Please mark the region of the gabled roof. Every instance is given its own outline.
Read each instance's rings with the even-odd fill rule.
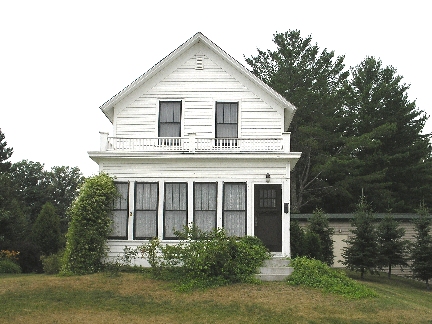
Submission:
[[[285,130],[289,125],[296,109],[294,105],[293,105],[253,74],[241,64],[200,32],[198,32],[184,43],[139,77],[113,97],[103,104],[100,108],[111,122],[113,122],[113,118],[114,106],[124,98],[139,87],[173,61],[183,53],[196,44],[201,42],[218,54],[227,62],[242,73],[246,77],[251,81],[257,85],[273,98],[279,105],[285,109]]]

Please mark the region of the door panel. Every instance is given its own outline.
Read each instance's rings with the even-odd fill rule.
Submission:
[[[254,202],[255,210],[254,220],[255,230],[255,236],[261,239],[267,248],[272,252],[282,252],[282,203],[281,199],[282,195],[282,189],[281,185],[269,184],[263,184],[261,185],[255,185],[255,198]]]

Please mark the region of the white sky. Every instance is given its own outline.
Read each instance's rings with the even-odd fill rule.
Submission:
[[[345,55],[346,67],[358,65],[366,56],[380,57],[384,65],[393,65],[406,83],[411,84],[409,99],[417,101],[417,107],[432,115],[429,78],[432,74],[430,48],[432,25],[427,0],[398,1],[376,0],[350,1],[320,0],[286,1],[191,1],[128,1],[93,1],[89,0],[57,1],[14,1],[2,0],[0,4],[0,127],[5,134],[8,147],[13,147],[14,151],[11,161],[16,162],[24,159],[45,164],[46,169],[56,166],[78,166],[86,177],[97,173],[98,167],[88,156],[87,151],[99,150],[99,131],[111,131],[111,124],[98,107],[199,31],[244,65],[244,57],[256,56],[258,48],[265,50],[273,47],[273,34],[299,28],[303,37],[310,35],[320,48],[334,50],[336,55]],[[432,116],[427,123],[425,131],[432,132]]]

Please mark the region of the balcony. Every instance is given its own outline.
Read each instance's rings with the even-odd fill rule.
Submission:
[[[100,151],[105,152],[141,152],[145,153],[158,152],[207,153],[221,152],[222,153],[290,153],[290,133],[283,133],[281,137],[275,138],[200,138],[193,134],[188,134],[188,136],[179,138],[137,138],[111,137],[106,133],[101,133]]]

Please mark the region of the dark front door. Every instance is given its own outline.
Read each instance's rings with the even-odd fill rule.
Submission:
[[[259,185],[255,185],[255,198],[254,202],[255,210],[254,220],[255,232],[255,236],[261,239],[267,248],[272,252],[282,252],[282,203],[281,199],[282,195],[282,189],[281,185],[273,184],[261,184]]]

